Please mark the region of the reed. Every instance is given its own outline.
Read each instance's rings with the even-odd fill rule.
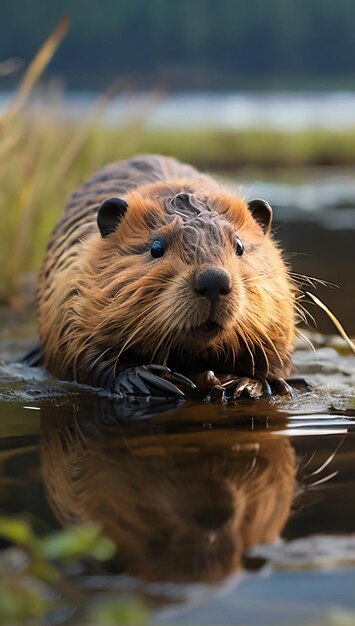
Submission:
[[[53,157],[54,146],[37,126],[27,120],[23,112],[24,107],[32,91],[55,52],[69,27],[69,19],[64,17],[44,43],[26,70],[13,99],[0,117],[0,219],[1,229],[0,268],[0,298],[11,301],[18,289],[20,278],[27,266],[32,247],[32,236],[37,214],[41,205],[42,193],[47,183],[46,168],[47,162]]]
[[[0,119],[0,301],[19,309],[22,304],[21,295],[25,277],[38,268],[51,230],[66,201],[69,194],[85,177],[108,161],[124,157],[140,149],[140,139],[145,115],[161,95],[160,89],[152,92],[144,103],[138,115],[134,115],[122,129],[112,135],[109,130],[100,128],[99,121],[101,114],[114,92],[122,86],[123,80],[116,81],[107,92],[98,98],[89,116],[81,122],[76,124],[65,122],[58,115],[58,101],[44,111],[37,106],[25,107],[33,89],[68,29],[69,19],[64,17],[44,43],[27,69],[14,97]]]
[[[88,118],[79,124],[63,123],[53,110],[24,112],[17,114],[2,134],[0,142],[0,300],[18,306],[24,276],[38,268],[51,230],[69,195],[76,186],[96,169],[110,161],[126,157],[137,152],[154,152],[172,155],[203,168],[229,173],[236,181],[246,177],[245,169],[249,168],[248,178],[255,176],[260,179],[260,169],[264,170],[261,177],[270,176],[270,171],[287,167],[289,172],[324,163],[326,153],[333,156],[336,163],[345,166],[355,164],[355,131],[343,137],[310,132],[303,137],[290,135],[281,137],[270,131],[223,133],[209,130],[180,133],[175,131],[155,132],[144,127],[145,112],[140,119],[132,119],[125,127],[108,128],[100,122],[101,113],[109,96],[99,98]]]
[[[69,26],[68,18],[64,18],[44,43],[27,69],[12,101],[0,118],[0,301],[16,307],[21,306],[21,296],[26,277],[38,268],[51,230],[70,193],[78,184],[95,170],[110,161],[126,157],[137,152],[154,152],[171,155],[206,169],[230,173],[235,180],[245,177],[245,168],[253,171],[247,176],[260,178],[260,170],[272,171],[286,168],[290,171],[321,165],[353,166],[355,162],[355,130],[334,132],[317,129],[301,133],[281,132],[265,129],[223,132],[215,129],[185,131],[175,130],[153,130],[145,125],[146,115],[163,95],[160,89],[152,92],[143,103],[141,109],[122,127],[108,128],[102,121],[102,113],[113,92],[124,88],[124,79],[120,80],[98,99],[87,118],[76,124],[62,119],[58,113],[60,98],[54,99],[53,106],[44,110],[35,106],[25,107],[35,86],[64,36]],[[4,73],[19,64],[13,63],[2,64]]]
[[[306,295],[310,297],[316,305],[324,311],[328,316],[336,328],[340,335],[353,353],[355,356],[355,345],[354,343],[347,334],[343,327],[337,318],[321,300],[313,294],[309,292],[306,292]]]

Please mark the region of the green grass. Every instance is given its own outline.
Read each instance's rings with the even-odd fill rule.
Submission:
[[[65,529],[43,537],[36,535],[26,518],[0,517],[0,538],[9,542],[9,547],[0,550],[0,625],[19,624],[29,625],[47,622],[48,616],[63,615],[59,623],[88,624],[137,626],[147,623],[147,612],[145,606],[136,599],[114,595],[109,592],[86,592],[80,585],[81,576],[85,576],[85,559],[91,559],[91,563],[110,560],[114,555],[117,547],[108,539],[100,535],[100,527],[90,524]],[[72,564],[77,572],[73,574]]]
[[[108,93],[99,99],[90,118],[75,125],[65,123],[55,115],[56,106],[46,112],[26,112],[26,103],[42,73],[55,53],[69,27],[69,18],[63,18],[44,42],[25,71],[13,100],[0,118],[0,301],[19,308],[27,273],[38,269],[51,230],[61,212],[71,191],[92,172],[106,163],[139,152],[153,152],[172,155],[205,169],[231,173],[237,181],[241,169],[257,170],[260,180],[260,170],[298,169],[322,165],[351,166],[355,164],[355,130],[338,132],[315,130],[299,133],[274,131],[269,129],[224,132],[211,129],[195,131],[149,131],[144,128],[145,108],[122,129],[106,128],[100,121],[100,115],[113,91],[124,84],[123,78]],[[147,100],[147,111],[163,96],[156,89]]]
[[[0,147],[0,301],[18,304],[25,273],[38,269],[51,230],[71,191],[88,175],[106,163],[139,152],[153,152],[172,155],[205,169],[232,173],[237,181],[241,169],[305,168],[322,165],[350,166],[355,164],[355,130],[339,133],[316,130],[300,133],[284,133],[268,130],[252,130],[237,132],[223,132],[214,130],[184,131],[145,131],[141,120],[134,120],[124,128],[111,129],[104,126],[96,119],[82,122],[76,126],[59,120],[49,112],[45,116],[37,114],[16,116],[1,130]]]

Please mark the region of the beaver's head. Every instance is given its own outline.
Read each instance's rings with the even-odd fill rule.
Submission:
[[[218,430],[159,434],[154,430],[148,434],[139,429],[123,431],[116,426],[103,427],[90,415],[90,421],[69,423],[65,428],[59,414],[44,411],[41,417],[41,452],[42,474],[48,500],[58,519],[66,526],[89,522],[97,523],[104,534],[117,544],[116,568],[151,581],[204,582],[218,582],[241,569],[245,553],[250,547],[275,541],[287,522],[297,486],[295,453],[287,438],[266,432],[229,431],[227,435]],[[96,406],[97,414],[101,418],[103,406],[101,397]],[[209,417],[215,416],[213,409],[206,407]],[[70,412],[66,412],[66,419],[70,421]]]
[[[124,199],[115,198],[107,199],[98,210],[98,232],[95,246],[89,245],[89,264],[91,277],[89,297],[92,310],[91,337],[96,338],[102,349],[116,346],[119,353],[131,349],[147,362],[169,363],[171,355],[187,354],[225,360],[230,368],[243,351],[248,353],[253,362],[257,348],[268,360],[282,361],[292,342],[294,297],[286,269],[276,246],[270,237],[271,209],[265,201],[255,200],[248,204],[242,199],[198,187],[194,190],[191,181],[177,181],[173,184],[155,183],[125,195]]]

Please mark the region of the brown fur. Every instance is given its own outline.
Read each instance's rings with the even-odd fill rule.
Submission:
[[[117,546],[116,567],[150,581],[184,581],[217,582],[242,569],[244,552],[252,546],[275,541],[282,531],[289,516],[296,488],[296,461],[294,451],[287,438],[267,433],[236,432],[206,431],[160,435],[141,435],[130,428],[123,431],[118,427],[82,427],[76,422],[60,428],[46,419],[42,419],[41,435],[42,474],[49,501],[59,520],[64,526],[92,522],[98,524],[105,535],[111,538]],[[205,406],[206,419],[214,419],[209,406]]]
[[[187,355],[195,370],[213,369],[217,372],[266,377],[287,376],[294,337],[295,315],[295,290],[277,245],[253,218],[244,200],[228,193],[211,178],[203,175],[193,168],[166,157],[142,156],[108,166],[85,183],[73,194],[63,216],[54,230],[40,274],[38,292],[38,309],[40,342],[46,367],[57,376],[111,388],[117,370],[132,365],[162,363],[183,370]],[[204,323],[209,315],[210,305],[206,298],[198,297],[193,288],[195,273],[206,267],[224,268],[231,276],[232,290],[214,310],[215,321],[224,328],[215,338],[202,340],[192,336],[191,329]],[[112,196],[123,197],[128,204],[127,212],[115,231],[107,237],[101,237],[96,222],[98,206]],[[167,252],[162,258],[153,259],[150,254],[150,245],[159,233],[167,243]],[[245,253],[239,258],[235,251],[235,235],[243,242]]]

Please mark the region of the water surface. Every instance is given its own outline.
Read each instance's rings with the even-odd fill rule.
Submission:
[[[336,131],[355,127],[355,96],[354,91],[345,91],[315,92],[310,91],[234,92],[185,92],[166,94],[151,92],[145,93],[121,94],[111,99],[102,115],[102,121],[109,126],[125,125],[132,117],[144,118],[144,123],[147,127],[161,129],[197,129],[214,128],[220,130],[240,130],[252,128],[271,129],[289,132],[299,132],[314,128],[330,129]],[[54,104],[58,114],[66,119],[80,121],[91,112],[92,108],[98,97],[98,93],[87,91],[68,91],[59,102],[56,90]],[[46,111],[49,105],[54,105],[50,94],[43,94],[35,100],[37,109]],[[3,91],[0,94],[0,111],[7,105],[11,97],[10,93]]]
[[[0,513],[26,516],[40,535],[77,522],[95,521],[117,545],[117,554],[111,562],[73,573],[73,585],[79,586],[89,602],[93,592],[134,593],[150,606],[152,624],[167,624],[277,626],[315,624],[331,615],[355,614],[355,360],[340,338],[305,332],[307,341],[299,340],[293,361],[297,372],[314,381],[312,393],[295,393],[294,398],[239,402],[235,405],[214,405],[201,402],[120,402],[104,393],[56,380],[40,369],[26,367],[14,361],[36,341],[34,314],[18,316],[3,308],[0,313]],[[348,218],[355,206],[352,182],[348,176],[346,185],[324,180],[260,184],[250,195],[268,197],[274,208],[279,237],[290,255],[295,273],[306,273],[341,285],[338,290],[326,288],[321,295],[350,333],[355,331],[353,310],[354,276],[353,227]],[[333,330],[324,315],[311,308],[322,332]],[[315,198],[319,198],[320,211],[314,210]]]
[[[314,379],[316,386],[312,394],[297,393],[293,399],[255,402],[241,401],[233,407],[186,401],[178,405],[165,402],[122,403],[102,393],[52,379],[42,370],[1,362],[0,377],[1,513],[27,514],[40,534],[77,522],[95,521],[118,546],[116,558],[98,571],[87,572],[76,581],[89,596],[92,591],[134,592],[151,606],[153,624],[240,624],[261,625],[305,624],[328,615],[333,609],[355,610],[355,501],[353,497],[355,482],[355,358],[315,341],[317,357],[299,346],[294,359],[300,371]],[[24,338],[7,340],[6,352],[26,343]]]

